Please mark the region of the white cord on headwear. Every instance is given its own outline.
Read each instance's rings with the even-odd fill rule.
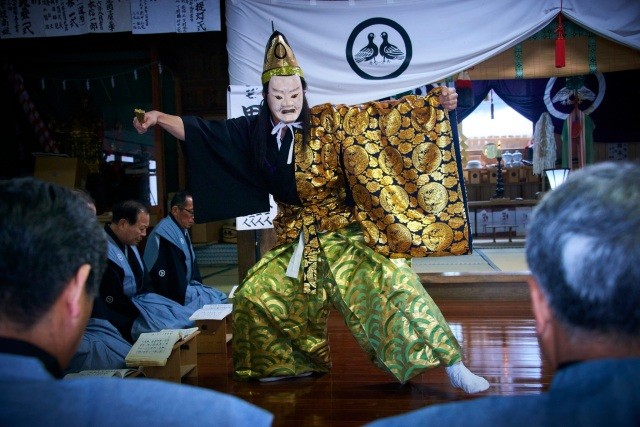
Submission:
[[[277,143],[278,151],[282,145],[281,136],[281,132],[282,128],[287,127],[291,132],[292,136],[292,140],[289,151],[288,156],[287,164],[291,164],[292,160],[294,140],[293,136],[295,135],[293,128],[303,128],[300,122],[289,123],[279,122],[272,130],[271,135],[275,134]]]

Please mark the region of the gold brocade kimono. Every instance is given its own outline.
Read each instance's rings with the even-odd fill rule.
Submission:
[[[327,316],[331,304],[343,315],[346,323],[372,361],[402,383],[432,367],[452,364],[460,360],[460,348],[445,320],[405,258],[433,255],[455,255],[468,253],[468,223],[447,114],[438,103],[439,88],[425,97],[409,96],[398,101],[376,102],[355,106],[320,105],[311,110],[311,133],[309,145],[303,148],[300,134],[295,137],[295,172],[297,189],[302,207],[278,203],[279,212],[274,222],[279,244],[264,256],[250,271],[234,298],[233,344],[235,378],[242,379],[298,375],[310,372],[327,372],[331,366],[327,336]],[[356,206],[347,203],[349,190]]]

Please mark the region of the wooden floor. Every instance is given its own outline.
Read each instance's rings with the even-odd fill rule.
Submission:
[[[329,331],[333,366],[330,373],[311,377],[267,383],[253,382],[236,382],[231,379],[231,347],[226,358],[220,356],[200,355],[198,361],[199,385],[237,396],[275,413],[274,426],[332,426],[336,427],[359,426],[376,419],[401,413],[433,404],[468,399],[476,396],[530,394],[541,393],[549,384],[553,371],[541,357],[535,333],[529,301],[521,299],[495,301],[447,299],[436,301],[462,345],[465,363],[472,371],[485,377],[490,383],[490,388],[485,392],[471,396],[450,386],[443,368],[438,368],[423,374],[402,386],[367,360],[344,324],[342,318],[334,311],[330,314]]]

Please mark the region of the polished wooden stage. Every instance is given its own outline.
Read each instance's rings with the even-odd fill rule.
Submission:
[[[274,426],[359,426],[378,418],[401,413],[433,404],[491,395],[511,395],[539,393],[548,386],[553,372],[539,352],[530,305],[522,275],[503,277],[456,277],[452,279],[422,276],[423,282],[434,298],[462,345],[465,363],[472,371],[487,378],[491,385],[488,391],[471,396],[450,386],[443,368],[438,368],[423,374],[402,386],[367,360],[337,313],[332,311],[329,324],[330,342],[333,364],[332,370],[328,374],[268,383],[254,382],[236,382],[231,379],[231,346],[227,356],[199,355],[199,385],[234,395],[260,406],[275,414]],[[453,280],[451,289],[447,290],[447,280]]]

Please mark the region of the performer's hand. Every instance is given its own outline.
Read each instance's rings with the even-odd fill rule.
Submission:
[[[439,99],[441,105],[445,107],[449,112],[457,108],[457,101],[458,95],[455,88],[445,86],[442,89]]]
[[[141,124],[140,120],[139,122],[137,115],[133,117],[133,127],[137,130],[139,134],[143,134],[147,132],[149,128],[155,125],[157,122],[158,115],[156,111],[149,111],[144,113],[144,118]]]

